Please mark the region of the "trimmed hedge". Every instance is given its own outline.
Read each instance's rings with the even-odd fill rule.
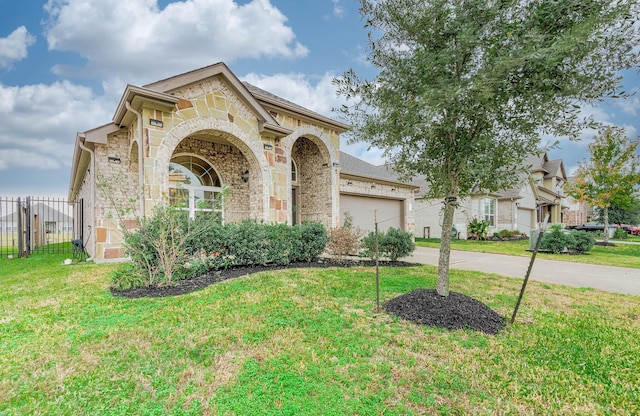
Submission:
[[[412,254],[415,249],[415,245],[412,233],[391,227],[387,231],[378,233],[378,252],[380,257],[386,257],[393,261],[397,261],[399,258],[406,257]],[[371,258],[375,258],[375,233],[371,232],[363,238],[361,243],[362,255]]]
[[[327,231],[322,224],[310,222],[289,226],[285,224],[268,224],[249,221],[222,225],[206,217],[193,220],[187,220],[184,212],[165,208],[141,222],[140,228],[136,231],[126,233],[124,245],[127,254],[132,260],[132,264],[124,266],[112,274],[112,287],[122,290],[134,287],[167,285],[172,281],[194,277],[213,270],[220,270],[236,266],[247,266],[273,264],[284,265],[294,262],[310,262],[315,260],[322,254],[328,241]],[[152,243],[166,237],[169,223],[176,235],[180,235],[182,239],[169,241],[168,248],[164,253],[159,253],[158,246],[164,246]],[[173,261],[175,265],[169,276],[165,275],[160,259],[167,257],[167,253],[174,257]]]

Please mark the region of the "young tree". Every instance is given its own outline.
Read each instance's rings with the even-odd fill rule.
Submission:
[[[635,152],[638,148],[638,141],[631,141],[627,138],[623,129],[607,126],[600,129],[598,134],[589,146],[590,160],[579,163],[578,168],[573,185],[569,189],[569,194],[577,200],[586,202],[595,207],[602,209],[602,221],[604,225],[604,241],[608,242],[609,208],[613,206],[624,209],[632,208],[636,202],[635,187],[640,181],[640,156]]]
[[[459,198],[465,197],[475,188],[494,191],[511,187],[518,181],[518,174],[527,170],[522,161],[539,147],[541,133],[575,137],[588,121],[579,118],[579,104],[594,102],[620,93],[618,70],[636,65],[639,61],[637,46],[639,37],[632,15],[638,11],[637,0],[427,0],[359,0],[361,13],[369,30],[369,60],[379,71],[373,80],[359,78],[352,69],[333,81],[348,104],[339,109],[353,125],[351,141],[366,141],[383,149],[397,171],[407,179],[420,175],[431,184],[426,197],[443,199],[443,230],[450,230]],[[450,234],[444,231],[441,241],[437,290],[442,297],[449,294]]]

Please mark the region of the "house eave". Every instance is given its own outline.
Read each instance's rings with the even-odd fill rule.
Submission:
[[[373,176],[360,175],[356,174],[348,173],[344,173],[340,172],[340,178],[346,180],[350,179],[368,182],[374,182],[378,184],[393,186],[403,187],[411,190],[416,191],[420,190],[420,187],[412,184],[400,182]]]
[[[326,126],[334,130],[339,134],[343,133],[351,128],[350,126],[309,110],[306,110],[297,106],[293,106],[278,100],[260,94],[254,93],[259,102],[268,107],[276,111],[283,111],[301,116],[301,117]]]
[[[174,109],[179,100],[178,97],[149,89],[128,84],[120,100],[112,120],[115,125],[122,126],[129,126],[135,117],[126,109],[126,102],[129,102],[134,109],[139,111],[144,102],[148,102],[153,103],[165,108],[170,111]]]

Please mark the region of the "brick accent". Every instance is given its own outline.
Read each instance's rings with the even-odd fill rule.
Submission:
[[[108,248],[104,250],[104,259],[117,259],[122,258],[124,257],[124,253],[122,249],[120,248]]]
[[[190,108],[194,107],[193,106],[193,104],[188,100],[187,100],[180,98],[177,104],[177,108],[180,110]]]
[[[100,227],[96,228],[96,242],[101,243],[103,243],[107,241],[107,229],[103,227]]]
[[[122,221],[123,223],[123,224],[127,230],[137,229],[138,228],[138,224],[137,220],[133,219],[126,220],[126,219]]]

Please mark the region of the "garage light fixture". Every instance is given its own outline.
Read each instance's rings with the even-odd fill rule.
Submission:
[[[119,157],[109,156],[108,158],[108,162],[111,163],[119,164],[121,163],[121,159]]]

